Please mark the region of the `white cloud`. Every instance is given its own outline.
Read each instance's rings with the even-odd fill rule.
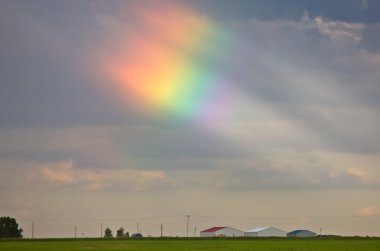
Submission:
[[[53,168],[49,166],[47,166],[43,167],[41,171],[44,178],[52,182],[63,183],[73,183],[74,181],[73,173],[72,168],[72,162],[68,162],[70,163],[60,163],[56,164]]]
[[[357,167],[351,167],[347,169],[347,174],[353,177],[360,179],[364,184],[373,185],[380,185],[380,179],[377,179],[376,175],[373,174],[363,170]]]
[[[40,170],[41,173],[44,179],[52,183],[60,185],[78,186],[87,190],[93,190],[108,189],[118,187],[139,191],[149,190],[156,187],[171,187],[175,185],[167,176],[165,172],[161,170],[153,170],[155,171],[147,170],[141,171],[129,169],[111,169],[95,170],[90,168],[84,169],[76,169],[73,164],[73,162],[65,162],[63,163],[56,163],[44,166]]]
[[[358,210],[357,213],[358,216],[370,216],[379,214],[380,211],[379,208],[378,208],[374,206],[367,206],[369,207],[365,207]]]
[[[360,178],[364,178],[368,177],[368,174],[362,170],[358,168],[354,167],[350,168],[349,168],[347,172],[350,175],[355,176]]]
[[[350,23],[339,21],[331,21],[325,20],[321,17],[317,17],[313,19],[313,23],[318,29],[321,33],[332,40],[336,44],[340,46],[344,46],[352,44],[357,44],[362,39],[361,35],[364,25],[359,23]]]

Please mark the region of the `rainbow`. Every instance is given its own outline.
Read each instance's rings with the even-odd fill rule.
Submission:
[[[157,9],[141,8],[136,11],[136,25],[139,29],[133,32],[133,36],[129,36],[123,46],[119,55],[107,59],[107,73],[115,84],[117,92],[123,95],[132,96],[139,106],[144,108],[146,112],[156,112],[157,108],[161,111],[173,116],[196,121],[207,124],[204,120],[218,120],[226,111],[231,104],[231,96],[233,92],[218,73],[219,62],[223,61],[225,55],[224,51],[228,46],[228,37],[219,28],[206,18],[187,8],[179,6],[170,6]]]

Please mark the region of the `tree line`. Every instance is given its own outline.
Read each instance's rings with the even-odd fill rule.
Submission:
[[[3,216],[1,217],[0,218],[0,238],[21,238],[23,237],[22,232],[23,234],[23,229],[21,228],[19,228],[19,226],[15,219],[10,217]]]
[[[125,232],[125,229],[122,227],[120,227],[116,232],[116,238],[126,238],[130,237],[129,231]],[[112,238],[114,237],[111,229],[110,228],[106,228],[104,232],[104,238]]]
[[[13,218],[7,216],[4,216],[0,217],[0,238],[22,238],[23,236],[23,229],[19,227],[19,225],[16,220],[17,219]],[[116,238],[140,237],[142,237],[142,235],[138,233],[130,235],[129,231],[125,232],[125,228],[121,227],[116,231]],[[104,238],[114,238],[112,231],[110,228],[106,228],[104,232]]]

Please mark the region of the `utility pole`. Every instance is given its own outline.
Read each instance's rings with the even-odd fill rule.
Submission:
[[[103,223],[101,223],[101,227],[100,236],[102,239],[103,235]]]
[[[32,223],[32,239],[34,239],[34,220]]]
[[[139,222],[137,222],[137,233],[139,233]]]
[[[189,237],[189,225],[190,215],[186,215],[187,219],[187,237]]]
[[[77,227],[76,225],[74,229],[75,231],[75,240],[77,237]]]
[[[160,235],[162,239],[163,235],[163,224],[161,224],[161,235]]]
[[[194,238],[196,235],[196,229],[197,229],[195,225],[194,230]]]

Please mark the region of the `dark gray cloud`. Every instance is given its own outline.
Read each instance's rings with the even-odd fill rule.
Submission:
[[[361,42],[362,46],[368,50],[369,52],[376,53],[380,53],[380,29],[380,25],[379,23],[375,23],[377,24],[367,25],[363,30],[363,34]]]
[[[379,21],[379,17],[377,14],[380,8],[380,5],[378,1],[354,0],[339,0],[332,2],[328,0],[312,1],[293,0],[284,2],[280,0],[271,0],[263,2],[259,1],[250,1],[238,0],[233,2],[226,0],[215,0],[203,1],[197,0],[191,2],[201,10],[214,17],[223,20],[227,19],[238,20],[246,20],[251,18],[255,18],[263,20],[271,20],[275,19],[282,20],[295,20],[305,12],[309,12],[313,16],[322,16],[330,19],[351,22],[362,22],[375,23]]]
[[[17,161],[34,162],[41,163],[41,165],[48,163],[55,163],[71,161],[75,162],[78,167],[87,167],[98,168],[113,167],[117,164],[115,162],[104,158],[104,156],[99,156],[99,153],[94,150],[92,145],[92,149],[87,148],[69,149],[54,149],[49,150],[37,149],[29,149],[15,150],[5,149],[0,151],[0,158],[5,161]]]
[[[216,115],[187,117],[173,116],[157,105],[140,104],[135,96],[124,89],[122,94],[110,90],[115,84],[98,64],[105,54],[121,58],[129,48],[129,39],[145,31],[143,25],[137,21],[134,6],[146,8],[160,16],[162,7],[172,7],[180,1],[121,1],[1,0],[0,5],[0,199],[8,203],[0,205],[0,215],[13,215],[27,226],[34,220],[100,218],[127,214],[139,216],[199,214],[217,211],[225,215],[235,212],[238,204],[242,215],[261,215],[278,218],[278,207],[283,215],[353,215],[357,212],[373,213],[380,208],[377,197],[380,186],[379,159],[380,97],[379,14],[380,1],[271,1],[230,1],[224,0],[182,1],[184,8],[193,7],[194,14],[204,14],[210,33],[198,52],[189,61],[218,80],[213,84],[227,92],[227,102],[215,108]],[[347,223],[323,225],[343,234],[371,233],[378,235],[378,226],[373,222],[358,222],[353,218],[349,229]],[[72,236],[72,223],[54,224],[47,222],[46,228],[38,226],[39,237]],[[86,230],[86,236],[98,236],[98,223]],[[176,226],[171,226],[174,235],[182,234],[183,217]],[[202,225],[220,224],[219,220],[202,219]],[[155,222],[144,227],[145,232],[158,230]],[[320,222],[310,222],[310,229],[321,227]],[[293,219],[286,227],[293,228],[295,223]],[[26,227],[25,234],[30,237],[31,230]],[[231,219],[231,224],[241,224],[236,220]]]
[[[191,124],[178,127],[170,126],[166,128],[160,128],[155,126],[139,128],[127,128],[119,131],[118,145],[125,151],[125,154],[140,158],[150,158],[156,160],[160,160],[168,159],[172,160],[185,159],[220,158],[218,157],[226,158],[239,156],[248,154],[249,153],[241,149],[238,149],[234,143],[207,132],[198,129]]]
[[[2,90],[0,94],[0,127],[21,127],[50,128],[111,125],[117,127],[117,132],[111,135],[101,135],[109,141],[110,149],[91,143],[80,145],[74,140],[53,148],[45,147],[22,148],[21,144],[13,148],[2,147],[0,154],[7,159],[19,159],[46,163],[53,162],[74,161],[79,168],[90,166],[94,168],[119,167],[127,164],[139,169],[193,169],[197,168],[214,169],[221,165],[217,160],[236,159],[259,154],[273,148],[286,148],[307,151],[333,151],[355,153],[379,153],[380,146],[377,140],[379,120],[378,54],[376,54],[377,36],[370,34],[377,29],[377,24],[368,24],[371,20],[361,19],[359,24],[343,18],[334,18],[333,14],[317,16],[318,9],[328,10],[326,2],[302,5],[295,1],[288,4],[273,1],[265,3],[220,2],[220,6],[234,5],[232,12],[241,13],[242,20],[231,18],[210,20],[227,38],[221,42],[213,39],[215,52],[223,52],[220,60],[207,60],[208,70],[216,72],[251,105],[237,107],[245,110],[242,116],[231,116],[246,125],[237,137],[227,137],[224,132],[216,132],[202,128],[196,121],[188,121],[163,115],[154,117],[138,111],[132,102],[126,104],[114,99],[102,87],[110,84],[108,79],[98,77],[92,61],[101,53],[120,43],[121,39],[130,36],[130,16],[118,8],[121,4],[114,1],[109,5],[98,2],[67,3],[63,1],[56,4],[45,1],[30,3],[4,1],[3,5],[0,26],[5,38],[0,41],[0,81]],[[257,16],[249,10],[285,6],[283,15]],[[51,140],[60,141],[71,133],[64,132],[59,136],[51,136]],[[207,13],[210,7],[217,3],[212,1],[203,4]],[[208,58],[208,53],[197,55],[196,59],[202,61]],[[266,108],[272,113],[261,111],[256,104]],[[224,121],[227,128],[232,121]],[[273,123],[286,126],[272,127]],[[90,140],[87,136],[82,138],[84,142]],[[243,14],[241,6],[249,12]],[[258,117],[258,111],[265,114]],[[370,4],[368,9],[377,7]],[[279,177],[281,173],[272,172]]]
[[[48,1],[38,1],[33,3],[21,1],[2,1],[1,6],[0,29],[2,36],[0,43],[0,83],[1,87],[0,98],[0,126],[4,127],[53,126],[72,126],[90,124],[106,124],[122,122],[126,122],[125,109],[120,110],[118,105],[103,98],[100,90],[95,88],[97,80],[89,77],[89,67],[93,62],[87,51],[88,46],[96,41],[96,25],[90,2],[70,3],[59,1],[53,4]],[[131,112],[130,116],[134,116]]]

